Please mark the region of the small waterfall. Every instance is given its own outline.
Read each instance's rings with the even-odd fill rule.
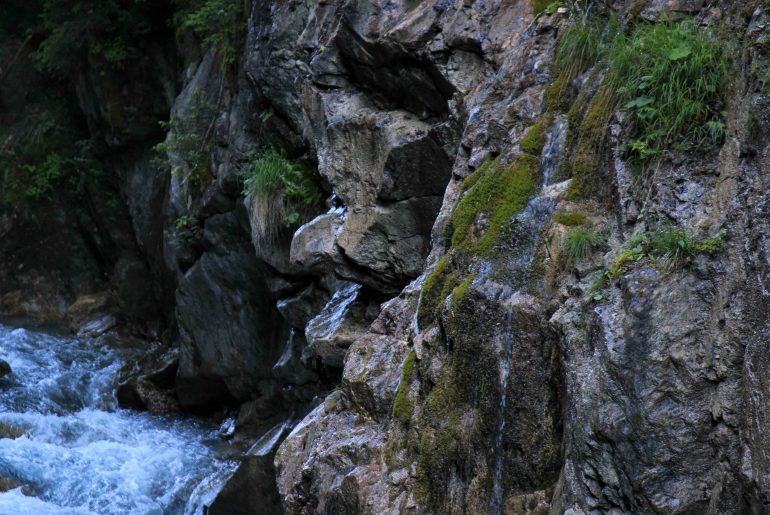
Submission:
[[[514,291],[521,291],[529,282],[534,258],[539,242],[542,229],[551,216],[556,201],[547,192],[553,173],[561,158],[565,142],[567,125],[565,116],[558,116],[549,130],[545,147],[541,156],[541,162],[543,174],[540,194],[531,198],[526,207],[516,217],[516,222],[520,228],[517,244],[517,252],[510,257],[507,264],[510,271],[510,285]],[[500,384],[501,394],[498,410],[498,425],[495,440],[495,463],[492,505],[492,513],[497,514],[503,513],[504,505],[503,477],[505,470],[505,455],[503,446],[506,424],[506,411],[509,380],[514,348],[513,319],[513,304],[508,304],[500,363]]]
[[[510,305],[507,312],[503,346],[503,352],[500,376],[501,397],[499,402],[498,413],[498,425],[495,443],[495,469],[493,493],[493,510],[495,514],[502,513],[503,503],[503,493],[502,482],[504,467],[504,453],[502,447],[505,429],[505,414],[507,399],[507,394],[513,350],[514,339],[512,327],[513,313],[513,307]]]
[[[361,285],[354,283],[344,283],[334,294],[318,315],[308,322],[306,329],[306,333],[310,339],[321,340],[330,338],[339,328],[345,319],[349,305],[356,300],[361,289]]]

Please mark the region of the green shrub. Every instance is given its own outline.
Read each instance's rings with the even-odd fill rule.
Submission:
[[[724,134],[722,119],[723,98],[728,79],[728,67],[724,44],[711,32],[702,30],[692,21],[686,20],[681,22],[661,22],[649,25],[639,25],[629,37],[618,31],[609,49],[607,79],[618,92],[622,103],[633,114],[639,150],[661,150],[676,145],[699,147],[721,142]]]
[[[600,248],[604,243],[602,236],[592,229],[585,227],[574,227],[568,231],[563,241],[562,254],[565,258],[565,264],[570,265],[589,258],[593,255],[594,251]]]
[[[155,149],[159,156],[160,163],[170,169],[172,174],[180,177],[182,185],[187,193],[191,194],[201,192],[211,179],[210,162],[213,140],[213,125],[216,114],[216,108],[206,98],[202,91],[196,90],[192,95],[185,112],[167,122],[160,122],[161,127],[169,132],[165,141],[156,145]]]
[[[232,64],[237,59],[240,42],[245,35],[246,23],[243,13],[243,2],[235,0],[194,0],[192,1],[184,2],[177,17],[180,27],[191,30],[200,38],[203,45],[206,49],[217,48],[224,64]]]
[[[269,241],[279,234],[283,228],[296,226],[320,206],[322,199],[322,191],[314,170],[299,161],[289,159],[284,152],[274,147],[262,151],[249,154],[247,162],[240,168],[244,179],[244,195],[251,201],[252,215],[252,227],[258,240]]]
[[[158,16],[158,9],[146,1],[127,2],[86,0],[42,0],[39,21],[32,29],[40,33],[42,39],[35,53],[35,59],[39,67],[47,72],[64,75],[79,65],[84,54],[89,57],[89,63],[104,71],[110,69],[123,69],[142,58],[143,54],[139,46],[153,29],[153,23]]]

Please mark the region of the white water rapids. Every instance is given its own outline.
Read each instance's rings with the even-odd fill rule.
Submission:
[[[208,485],[221,484],[221,478],[236,466],[225,458],[225,445],[217,438],[216,428],[194,419],[145,413],[119,409],[114,398],[117,374],[128,353],[136,350],[111,347],[99,340],[81,339],[0,325],[0,357],[11,365],[13,374],[0,379],[0,477],[25,486],[0,493],[0,515],[87,514],[166,514],[199,513],[203,510],[201,499],[213,497]],[[2,437],[2,424],[20,428],[25,434],[15,439]]]

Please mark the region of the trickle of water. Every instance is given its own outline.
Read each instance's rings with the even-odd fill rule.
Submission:
[[[16,439],[0,438],[0,476],[25,486],[0,494],[0,514],[147,514],[182,513],[199,484],[216,474],[231,474],[237,464],[224,458],[215,428],[189,418],[156,415],[119,409],[113,396],[118,372],[129,349],[116,349],[96,340],[65,337],[0,325],[0,354],[12,367],[13,373],[0,380],[0,423],[23,430],[24,435]]]
[[[566,115],[558,115],[549,129],[547,133],[546,142],[541,156],[541,160],[543,180],[543,186],[548,186],[555,171],[564,153],[568,124]]]
[[[331,337],[340,326],[344,320],[347,313],[348,306],[355,301],[361,289],[361,285],[354,283],[346,283],[332,295],[331,299],[327,303],[318,315],[308,322],[306,329],[306,333],[311,333],[318,339],[323,339]]]
[[[507,400],[507,394],[513,350],[514,339],[512,327],[513,313],[513,309],[510,305],[508,311],[506,318],[506,329],[504,334],[505,340],[503,343],[503,354],[501,363],[500,380],[501,395],[499,403],[498,414],[498,425],[495,442],[495,473],[493,487],[493,507],[494,513],[502,513],[503,497],[502,480],[504,465],[504,458],[502,447],[505,429],[505,412]]]

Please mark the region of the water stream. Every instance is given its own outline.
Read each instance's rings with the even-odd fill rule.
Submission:
[[[552,196],[559,188],[549,188],[556,168],[562,156],[566,138],[567,122],[565,116],[559,116],[548,130],[546,143],[540,157],[542,176],[539,194],[532,197],[522,211],[515,217],[516,237],[516,251],[509,255],[507,264],[510,280],[509,285],[514,292],[521,291],[530,281],[534,259],[540,240],[542,229],[550,218],[556,203]],[[513,303],[508,305],[500,365],[500,388],[501,394],[498,410],[498,425],[495,440],[495,464],[492,503],[493,514],[502,514],[504,502],[503,479],[505,471],[505,462],[504,441],[506,422],[506,411],[511,365],[515,340],[513,330]]]
[[[502,480],[504,467],[504,455],[502,447],[505,428],[505,412],[507,401],[507,394],[514,341],[512,322],[513,318],[513,306],[509,306],[506,318],[505,339],[503,353],[503,359],[501,365],[500,380],[501,394],[498,411],[498,425],[495,443],[495,470],[493,492],[493,505],[496,514],[502,512],[503,498]]]
[[[13,374],[0,379],[0,477],[24,486],[0,493],[0,515],[87,514],[129,514],[202,513],[204,501],[215,496],[214,487],[221,484],[237,463],[228,458],[227,446],[217,436],[216,427],[191,418],[152,414],[119,409],[114,398],[117,373],[126,359],[139,349],[116,347],[103,340],[80,339],[58,334],[0,325],[0,356],[12,366]],[[19,438],[9,438],[8,426],[24,432]]]

